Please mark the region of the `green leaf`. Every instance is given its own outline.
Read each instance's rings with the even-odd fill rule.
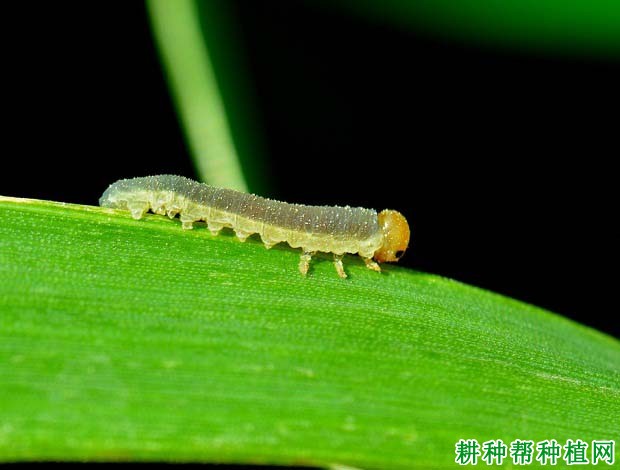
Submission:
[[[380,0],[355,0],[320,1],[326,7],[337,7],[369,17],[374,21],[385,20],[434,35],[449,37],[460,41],[466,40],[491,46],[501,45],[519,49],[545,50],[551,52],[571,55],[580,54],[598,56],[615,59],[620,51],[620,3],[616,0],[465,0]]]
[[[0,461],[33,460],[146,460],[259,463],[328,466],[338,464],[370,469],[446,468],[454,465],[454,444],[460,439],[558,439],[615,439],[619,443],[620,389],[620,343],[615,339],[538,308],[433,275],[387,265],[382,274],[368,271],[356,257],[345,258],[349,279],[339,280],[330,261],[318,260],[306,279],[297,272],[298,252],[282,246],[267,251],[257,239],[242,243],[229,233],[214,237],[204,227],[184,232],[177,221],[153,215],[137,222],[121,211],[24,199],[0,198]]]

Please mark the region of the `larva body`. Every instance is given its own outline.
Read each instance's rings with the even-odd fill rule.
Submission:
[[[361,208],[322,206],[312,206],[285,203],[227,189],[214,187],[174,175],[159,175],[117,181],[106,190],[99,201],[101,206],[129,210],[134,218],[139,219],[150,209],[154,213],[174,217],[179,214],[184,229],[191,229],[193,222],[205,221],[211,232],[216,233],[225,227],[232,228],[240,240],[244,241],[249,236],[257,232],[268,249],[277,243],[286,242],[292,247],[303,249],[300,267],[301,273],[306,274],[312,254],[319,251],[333,253],[339,276],[346,277],[340,258],[346,253],[359,254],[371,269],[379,270],[378,265],[372,260],[373,256],[379,261],[395,261],[400,256],[394,256],[397,251],[405,251],[409,238],[409,229],[406,225],[406,241],[399,240],[398,246],[389,247],[392,256],[376,256],[382,253],[390,235],[381,224],[381,216],[374,210]],[[401,228],[405,217],[394,211],[384,211],[388,216],[398,214]]]

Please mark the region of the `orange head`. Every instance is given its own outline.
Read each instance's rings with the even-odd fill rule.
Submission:
[[[397,262],[403,255],[408,246],[410,237],[410,230],[407,222],[404,216],[397,211],[391,210],[384,210],[378,214],[378,222],[383,233],[383,244],[374,254],[374,259],[378,262]]]

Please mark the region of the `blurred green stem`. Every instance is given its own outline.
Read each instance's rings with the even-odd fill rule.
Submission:
[[[147,0],[146,4],[149,12],[154,36],[165,68],[169,85],[200,179],[214,185],[247,191],[247,185],[241,170],[237,152],[231,135],[230,124],[227,117],[210,58],[201,30],[197,6],[193,0],[177,0],[173,2],[161,0]]]

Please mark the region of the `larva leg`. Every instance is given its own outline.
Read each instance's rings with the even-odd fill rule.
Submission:
[[[219,234],[223,227],[223,224],[220,224],[213,221],[208,221],[207,224],[208,224],[208,228],[212,235],[215,236]]]
[[[182,228],[187,230],[193,228],[193,225],[194,219],[183,214],[181,214],[180,219],[182,223]]]
[[[239,230],[235,230],[235,233],[237,237],[241,242],[245,242],[246,240],[250,235],[250,233],[243,231]]]
[[[166,205],[167,216],[172,219],[173,218],[177,215],[182,212],[183,207],[182,203],[178,199],[173,196],[170,201],[167,202]]]
[[[381,272],[381,269],[378,263],[377,263],[370,258],[363,258],[367,268],[372,270],[374,271]]]
[[[312,256],[315,253],[311,252],[303,251],[301,257],[300,256],[299,271],[300,271],[302,275],[306,276],[309,269],[310,264]]]
[[[337,272],[340,277],[344,279],[347,278],[347,274],[345,273],[342,261],[342,259],[344,255],[334,255],[334,264]]]
[[[151,210],[156,214],[161,215],[165,215],[166,213],[165,202],[166,201],[159,198],[157,198],[151,202]]]
[[[149,203],[142,201],[135,201],[127,203],[127,207],[131,214],[132,218],[136,219],[141,219],[148,210],[149,208]]]
[[[266,249],[270,249],[277,244],[277,241],[272,240],[271,238],[267,236],[263,231],[260,235],[261,235],[261,239]]]

